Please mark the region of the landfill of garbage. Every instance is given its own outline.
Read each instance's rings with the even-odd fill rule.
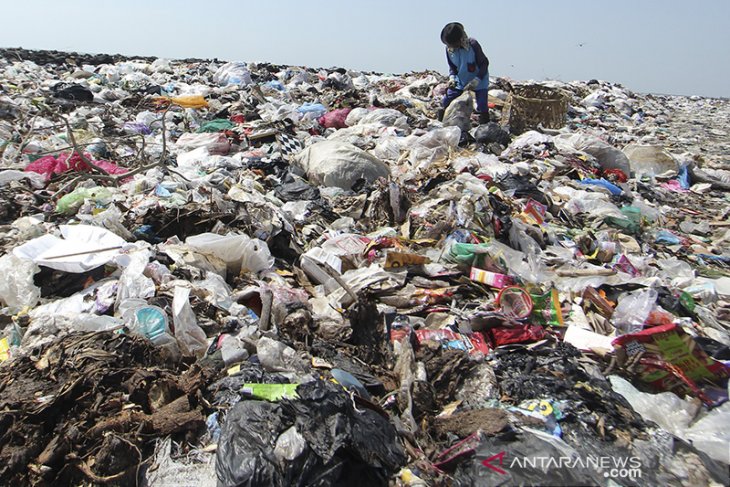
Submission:
[[[607,81],[525,82],[492,77],[489,90],[490,122],[480,126],[468,91],[438,116],[447,78],[438,72],[388,74],[212,60],[171,60],[7,49],[0,52],[0,481],[5,485],[201,485],[728,485],[730,457],[728,374],[730,370],[730,102],[720,99],[639,94]],[[540,106],[560,111],[560,105],[516,96],[524,85],[557,92],[564,112],[540,122]],[[535,458],[570,459],[545,469]]]

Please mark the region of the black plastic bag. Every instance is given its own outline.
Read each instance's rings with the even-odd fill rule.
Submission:
[[[352,397],[338,385],[323,380],[300,385],[296,390],[301,399],[270,403],[263,401],[241,401],[229,411],[224,423],[216,457],[216,471],[220,486],[287,486],[291,485],[312,486],[340,485],[357,486],[387,485],[389,477],[407,461],[391,423],[377,412],[363,407],[356,409]],[[292,427],[296,427],[296,432],[306,444],[293,459],[279,458],[275,452],[277,438]]]

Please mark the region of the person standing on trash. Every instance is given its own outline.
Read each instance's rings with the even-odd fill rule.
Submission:
[[[459,96],[466,90],[474,91],[480,124],[489,122],[488,99],[489,75],[488,71],[489,61],[478,41],[467,36],[462,23],[453,22],[446,25],[441,32],[441,40],[446,46],[446,54],[449,67],[449,83],[447,91],[442,101],[443,111]]]

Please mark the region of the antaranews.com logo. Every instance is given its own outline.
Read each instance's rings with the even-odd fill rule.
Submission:
[[[570,456],[510,456],[507,451],[502,451],[483,460],[480,465],[498,474],[506,476],[514,474],[519,475],[526,470],[533,471],[540,471],[545,473],[545,480],[549,481],[552,473],[556,475],[562,472],[579,470],[595,472],[607,479],[617,479],[640,480],[642,476],[642,465],[639,457],[597,456],[593,455],[583,456],[578,455]]]

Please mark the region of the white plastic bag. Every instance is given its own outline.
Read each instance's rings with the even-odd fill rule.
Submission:
[[[117,293],[116,304],[117,310],[121,303],[128,299],[133,298],[144,299],[155,295],[156,289],[154,281],[143,274],[151,255],[150,249],[141,249],[130,253],[120,262],[120,266],[124,268],[120,277]]]
[[[245,235],[230,235],[224,236],[212,233],[205,233],[186,238],[185,244],[198,251],[212,255],[220,259],[226,263],[228,272],[236,274],[243,272],[251,272],[255,273],[269,269],[273,266],[274,260],[266,243],[258,239],[253,239]]]
[[[72,273],[82,273],[96,268],[107,263],[120,253],[122,246],[126,243],[124,239],[103,228],[86,225],[61,225],[59,228],[63,238],[50,234],[34,239],[14,249],[13,254],[21,258],[29,259],[38,264],[54,269]]]
[[[291,462],[300,456],[307,445],[306,441],[302,435],[297,431],[296,426],[292,426],[286,430],[277,438],[274,450],[274,455],[282,462]]]
[[[474,104],[473,97],[470,91],[466,91],[452,101],[450,105],[446,108],[443,119],[444,126],[449,127],[449,126],[458,127],[465,135],[471,128],[471,116]]]
[[[632,333],[642,330],[644,323],[655,306],[658,295],[657,291],[651,288],[631,292],[620,297],[619,301],[612,316],[612,321],[614,325],[625,333]]]
[[[12,312],[16,312],[25,307],[32,307],[39,301],[41,292],[39,288],[35,286],[33,277],[40,269],[32,261],[19,258],[12,254],[8,254],[0,257],[0,301],[0,305],[8,306]]]
[[[261,337],[257,344],[257,354],[262,367],[269,372],[304,372],[306,369],[306,362],[298,356],[296,350],[282,343],[267,337]]]
[[[248,85],[252,83],[251,75],[245,63],[237,62],[229,62],[220,67],[213,75],[213,81],[222,86],[234,84],[239,85]]]
[[[557,149],[564,152],[582,152],[593,156],[600,165],[603,170],[612,169],[619,169],[628,177],[632,171],[628,157],[620,150],[614,147],[608,143],[596,137],[587,134],[575,133],[573,134],[564,134],[554,137],[553,141]]]
[[[294,159],[295,164],[305,171],[309,180],[315,184],[346,189],[350,189],[359,179],[364,178],[368,184],[381,177],[388,178],[390,174],[390,168],[375,156],[349,143],[337,140],[326,140],[311,145],[297,155]]]
[[[677,160],[660,146],[648,145],[630,144],[623,149],[623,153],[629,158],[631,170],[639,177],[643,175],[652,177],[660,175],[664,175],[670,177],[676,176],[678,172],[679,166]]]
[[[208,346],[206,334],[198,324],[195,315],[189,302],[190,289],[182,286],[176,286],[174,291],[172,307],[173,315],[173,321],[175,328],[174,333],[183,354],[188,355],[193,355],[199,358],[205,354]]]

